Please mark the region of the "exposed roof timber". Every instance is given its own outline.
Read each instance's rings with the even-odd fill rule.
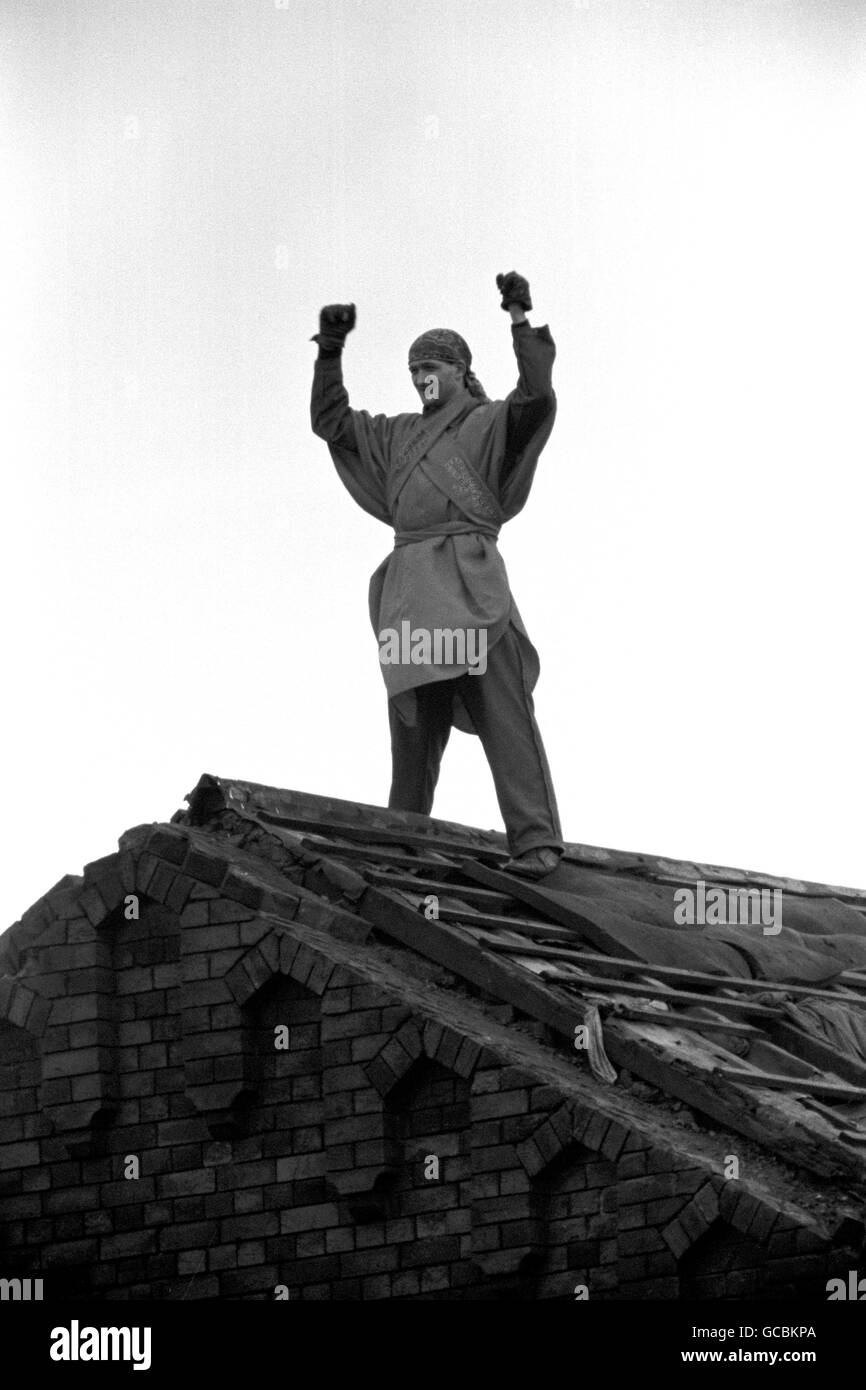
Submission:
[[[766,1030],[770,1040],[798,1058],[824,1070],[833,1072],[855,1084],[866,1085],[866,1065],[850,1056],[840,1049],[807,1033],[785,1018],[781,1016],[768,1026]]]
[[[204,774],[188,797],[189,807],[188,817],[193,825],[204,824],[221,809],[237,811],[250,819],[311,833],[337,834],[369,845],[417,846],[423,850],[473,854],[496,861],[508,859],[509,853],[505,836],[405,812],[394,813],[377,806],[324,797]]]
[[[822,1116],[811,1114],[792,1097],[731,1082],[709,1070],[697,1069],[686,1061],[671,1040],[648,1037],[644,1025],[615,1020],[604,1026],[605,1048],[613,1062],[733,1131],[742,1134],[776,1153],[783,1159],[820,1175],[851,1178],[862,1182],[866,1168],[863,1156],[840,1141],[838,1121],[835,1134]]]
[[[658,900],[647,887],[647,924],[641,920],[641,895],[628,886],[675,867],[679,884],[682,866],[643,857],[594,854],[577,860],[609,871],[596,879],[614,899],[622,882],[630,912],[607,910],[603,894],[583,899],[582,889],[554,892],[498,870],[505,848],[503,838],[442,822],[240,784],[206,788],[212,813],[227,808],[273,839],[302,871],[304,886],[335,902],[348,892],[353,910],[379,931],[572,1041],[576,1023],[599,1017],[593,999],[610,1000],[616,1012],[605,1024],[604,1037],[610,1060],[735,1133],[745,1134],[781,1157],[817,1173],[863,1180],[866,1170],[860,1135],[850,1115],[842,1118],[814,1110],[787,1090],[768,1088],[725,1075],[742,1067],[738,1054],[717,1043],[778,1038],[782,1012],[750,995],[816,996],[814,987],[752,979],[741,951],[701,939],[701,962],[724,963],[723,973],[683,969],[679,953],[688,943],[693,962],[696,946],[658,924]],[[634,1008],[635,1020],[627,1019],[624,993],[647,997],[653,987],[619,978],[625,973],[693,986],[693,990],[658,987],[676,1020]],[[583,968],[592,960],[586,953],[564,954],[571,941],[588,940],[597,953],[593,972],[602,978],[583,983],[567,972],[568,961]],[[815,1075],[824,1095],[845,1084],[821,1052],[802,1059],[825,1070]],[[467,891],[467,882],[494,893],[477,908],[446,908]],[[748,1014],[749,1025],[687,1014],[690,998],[696,1008]],[[436,893],[447,912],[430,922],[419,909],[428,890]],[[329,837],[351,841],[346,865]],[[646,942],[658,941],[661,966],[646,958]],[[384,874],[382,844],[402,874]],[[775,884],[802,896],[808,885],[776,879]],[[554,947],[539,947],[538,937],[560,930]],[[736,874],[728,880],[755,887],[755,876]],[[692,866],[707,880],[722,876],[718,871]],[[861,1082],[853,1062],[843,1080]],[[498,895],[507,910],[488,911]],[[831,960],[833,974],[838,978],[845,966]],[[544,980],[544,975],[560,970],[564,978]],[[569,869],[566,878],[578,884],[577,871]],[[857,1138],[845,1143],[841,1126]],[[522,938],[520,924],[533,919]],[[836,1001],[854,1002],[835,992]]]
[[[593,1074],[612,1083],[620,1066],[734,1134],[744,1134],[783,1159],[816,1173],[863,1182],[866,1172],[866,1123],[849,1102],[866,1092],[866,1065],[784,1017],[785,1001],[827,997],[846,1006],[863,1006],[864,998],[796,983],[751,979],[742,952],[714,955],[702,938],[700,968],[694,969],[694,938],[658,924],[670,890],[652,886],[659,878],[647,856],[572,857],[559,893],[500,871],[506,851],[503,837],[435,821],[270,789],[204,779],[193,799],[197,815],[176,816],[175,836],[188,837],[195,860],[215,856],[232,864],[220,892],[268,890],[258,901],[265,914],[281,895],[298,907],[296,920],[338,935],[349,927],[359,961],[379,933],[556,1032],[580,1075],[588,1061]],[[799,895],[795,906],[821,937],[828,927],[845,942],[847,912],[864,942],[863,908],[816,908],[832,891]],[[160,827],[140,827],[121,849],[138,851]],[[849,987],[866,985],[866,975],[842,971],[840,946],[836,979]],[[574,1028],[589,1025],[589,1056],[573,1049]],[[422,911],[427,889],[439,898],[439,918],[429,922]],[[797,1058],[818,1070],[807,1076],[790,1074],[772,1084]],[[644,954],[646,943],[662,938],[658,965]],[[668,1006],[665,1012],[639,1006],[654,994]],[[786,957],[774,947],[764,958],[763,970]],[[755,887],[756,876],[728,875],[728,881]],[[456,1015],[470,1002],[456,989],[453,1000]],[[68,892],[74,899],[83,881],[67,879]],[[815,1097],[835,1098],[838,1112]],[[470,895],[480,907],[459,906]]]
[[[515,933],[530,940],[575,945],[580,942],[580,937],[573,929],[554,924],[517,917],[513,917],[483,912],[475,912],[452,908],[440,902],[437,912],[440,919],[454,922],[487,934],[497,930]],[[639,962],[629,962],[637,967]]]
[[[244,810],[258,818],[266,812],[288,824],[293,820],[309,832],[317,828],[365,841],[417,846],[428,851],[444,849],[446,842],[455,854],[462,848],[491,861],[509,858],[504,834],[404,812],[393,812],[381,806],[355,802],[204,774],[187,798],[194,824],[203,811],[208,815],[218,805]],[[573,863],[624,874],[636,873],[643,879],[680,885],[702,880],[708,883],[774,888],[793,895],[836,900],[866,908],[866,889],[823,884],[695,861],[683,861],[637,852],[621,851],[567,841],[566,856]]]
[[[864,1177],[863,1158],[838,1141],[825,1123],[814,1133],[811,1115],[795,1106],[792,1114],[773,1115],[774,1095],[768,1091],[759,1118],[751,1115],[746,1090],[711,1071],[719,1062],[714,1056],[705,1068],[697,1067],[680,1052],[672,1052],[633,1030],[653,1025],[613,1020],[604,1029],[605,1050],[610,1060],[738,1133],[742,1133],[810,1171],[835,1176]],[[561,1036],[572,1040],[576,1023],[582,1022],[576,1011],[587,1006],[576,999],[571,1003],[532,981],[521,968],[511,965],[505,975],[494,967],[507,964],[503,955],[495,960],[467,938],[458,938],[453,928],[429,921],[382,890],[371,886],[359,904],[360,911],[381,930],[553,1028]],[[682,1030],[688,1032],[689,1021],[683,1019]],[[707,1004],[707,997],[698,996],[700,1004]],[[712,999],[714,1009],[720,1001]]]
[[[686,1032],[713,1032],[758,1040],[767,1037],[763,1029],[741,1021],[718,1017],[705,1017],[687,1013],[662,1012],[648,1009],[640,1009],[617,1000],[611,1001],[599,995],[597,1002],[602,1019],[611,1016],[637,1022],[643,1022],[680,1029]]]
[[[309,832],[314,829],[320,834],[337,830],[340,836],[372,848],[380,844],[387,846],[413,846],[430,851],[434,847],[444,853],[462,857],[470,849],[482,859],[495,863],[502,862],[508,858],[507,851],[481,845],[478,849],[458,840],[438,839],[431,845],[429,837],[420,832],[402,831],[381,828],[373,825],[362,826],[343,824],[306,817],[259,812],[255,818],[261,823],[281,828]],[[233,806],[226,809],[239,809]]]
[[[650,963],[610,957],[563,946],[546,946],[536,943],[521,945],[497,941],[491,937],[485,942],[493,951],[568,961],[578,965],[608,970],[614,975],[644,974],[662,979],[694,986],[705,985],[717,990],[726,987],[747,993],[751,991],[766,994],[776,992],[787,995],[829,999],[835,1002],[844,1002],[866,1008],[866,994],[826,990],[786,983],[707,974]],[[839,975],[839,981],[847,983],[847,976]]]
[[[794,1094],[801,1092],[832,1096],[840,1100],[859,1101],[866,1099],[866,1088],[856,1087],[831,1081],[822,1077],[793,1077],[783,1074],[774,1074],[746,1068],[719,1067],[716,1073],[731,1081],[772,1089],[784,1090]]]
[[[434,894],[440,897],[444,896],[500,911],[507,905],[512,896],[502,887],[495,891],[468,884],[459,884],[435,879],[396,874],[386,870],[369,869],[362,871],[369,882],[385,887],[408,890],[421,895]]]
[[[391,865],[409,870],[426,869],[434,870],[446,877],[457,869],[453,859],[439,853],[403,852],[397,849],[381,846],[371,847],[369,834],[365,843],[356,841],[341,843],[343,838],[337,831],[329,835],[305,835],[299,831],[299,841],[305,848],[314,852],[339,853],[340,857],[367,863],[372,866]]]
[[[717,1011],[748,1015],[755,1018],[774,1019],[782,1017],[780,1010],[751,1000],[718,995],[709,996],[687,991],[673,990],[643,982],[605,979],[599,976],[587,974],[582,981],[571,975],[559,974],[553,969],[544,970],[544,977],[562,982],[567,982],[576,989],[601,990],[612,990],[618,993],[661,1000],[669,1004],[682,1007],[708,1005]]]
[[[589,1022],[589,1010],[596,1012],[594,1006],[560,996],[538,984],[519,967],[502,959],[493,959],[470,938],[449,925],[427,920],[384,891],[370,886],[359,903],[359,908],[365,918],[387,935],[452,971],[471,983],[553,1028],[560,1035],[573,1040],[576,1025]],[[613,1082],[617,1076],[605,1058],[598,1072],[599,1079]]]

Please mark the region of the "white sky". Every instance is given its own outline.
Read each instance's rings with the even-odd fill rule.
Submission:
[[[4,382],[3,639],[6,669],[2,926],[12,921],[63,874],[113,850],[126,827],[169,818],[203,771],[381,804],[387,799],[390,760],[384,687],[366,607],[367,578],[390,548],[390,532],[355,506],[309,426],[309,389],[320,304],[354,299],[359,318],[344,361],[353,405],[390,413],[417,408],[405,366],[408,342],[434,324],[460,330],[488,393],[504,397],[516,379],[508,322],[494,285],[497,271],[520,270],[556,340],[559,415],[527,507],[500,538],[514,593],[543,665],[535,700],[568,839],[864,887],[864,426],[866,10],[841,0],[405,0],[4,0],[0,7],[0,381]],[[489,773],[478,740],[453,733],[434,812],[467,823],[502,828]]]

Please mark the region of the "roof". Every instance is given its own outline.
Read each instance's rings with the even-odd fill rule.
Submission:
[[[367,924],[376,938],[389,940],[452,972],[460,981],[543,1025],[575,1054],[576,1028],[584,1025],[588,1065],[599,1080],[614,1087],[623,1070],[709,1119],[816,1174],[859,1179],[866,1175],[866,973],[866,891],[825,886],[742,871],[568,843],[558,870],[539,883],[529,883],[503,870],[508,851],[503,835],[416,815],[205,775],[173,821],[224,836]],[[724,890],[764,891],[763,907],[777,906],[781,929],[741,919],[730,925],[689,925],[676,919],[683,888],[696,893]]]
[[[223,865],[220,892],[344,942],[354,959],[386,960],[436,994],[508,1024],[515,1039],[556,1054],[557,1074],[581,1077],[596,1097],[627,1105],[698,1147],[719,1132],[741,1136],[738,1150],[796,1170],[813,1189],[832,1179],[840,1192],[858,1191],[866,1175],[866,972],[866,892],[569,843],[558,869],[538,884],[504,871],[509,852],[503,835],[422,816],[205,774],[169,825],[140,827],[120,838],[121,853],[134,847],[170,859],[193,855],[202,867],[218,843]],[[14,975],[21,954],[66,894],[81,896],[85,878],[67,878],[0,939],[0,970]],[[728,903],[773,904],[780,930],[763,919],[697,926],[681,920],[685,889],[695,903],[709,901],[712,888],[722,889]],[[729,897],[736,890],[752,893],[750,900]]]

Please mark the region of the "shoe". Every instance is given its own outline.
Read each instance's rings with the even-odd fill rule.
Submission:
[[[504,869],[520,876],[532,879],[539,879],[545,877],[557,868],[563,851],[549,847],[537,847],[530,850],[521,855],[506,862]]]

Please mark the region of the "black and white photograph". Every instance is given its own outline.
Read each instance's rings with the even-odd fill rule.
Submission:
[[[866,224],[866,6],[853,0],[0,0],[0,342],[4,473],[5,855],[0,926],[0,1320],[28,1368],[62,1379],[107,1362],[169,1381],[191,1325],[233,1329],[200,1370],[227,1368],[252,1321],[276,1349],[314,1325],[311,1309],[253,1310],[251,1303],[561,1302],[578,1345],[621,1343],[624,1369],[719,1363],[828,1365],[856,1323],[830,1304],[866,1301],[866,844],[863,805]]]

